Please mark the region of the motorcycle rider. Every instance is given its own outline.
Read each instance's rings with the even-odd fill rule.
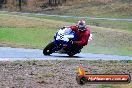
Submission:
[[[91,35],[90,33],[90,29],[86,26],[86,22],[83,20],[79,20],[81,21],[78,21],[77,25],[69,26],[61,28],[57,33],[56,31],[56,35],[54,37],[54,41],[50,43],[44,48],[43,53],[45,55],[49,55],[56,51],[59,53],[65,53],[69,55],[71,57],[78,53],[80,53],[82,48],[84,48],[82,47],[88,44],[88,40],[91,39],[92,39],[90,35]],[[68,38],[68,35],[66,39],[65,35],[67,34],[70,34],[71,32],[71,37],[69,36]],[[59,42],[58,40],[61,40],[62,38],[62,44],[61,41]],[[64,43],[63,45],[63,41],[67,43],[66,44]]]
[[[81,21],[78,21],[77,25],[72,26],[68,27],[70,28],[75,32],[77,36],[77,40],[75,41],[71,41],[71,45],[72,44],[70,48],[70,49],[74,49],[74,52],[80,52],[80,51],[83,47],[84,46],[88,44],[88,40],[90,36],[90,27],[89,29],[86,25],[86,22],[83,20],[79,20]]]

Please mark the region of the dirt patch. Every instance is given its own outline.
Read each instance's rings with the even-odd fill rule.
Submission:
[[[88,88],[96,88],[100,87],[100,86],[104,88],[101,84],[88,84],[81,86],[77,84],[75,79],[76,75],[76,69],[79,64],[83,64],[83,66],[88,72],[89,73],[95,73],[93,74],[100,73],[100,74],[107,73],[115,73],[119,74],[123,73],[130,73],[128,74],[132,75],[132,61],[104,61],[100,60],[96,61],[75,60],[62,60],[64,61],[56,60],[50,60],[38,61],[32,60],[34,61],[16,61],[10,62],[8,61],[4,62],[0,62],[0,88],[81,88],[79,87]],[[115,87],[118,88],[119,88],[118,85]],[[110,86],[109,88],[111,88]],[[112,88],[114,88],[113,86]]]

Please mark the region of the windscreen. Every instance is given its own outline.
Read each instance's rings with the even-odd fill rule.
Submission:
[[[66,29],[62,29],[64,30],[63,34],[66,35],[68,35],[73,31],[69,28],[64,28]]]

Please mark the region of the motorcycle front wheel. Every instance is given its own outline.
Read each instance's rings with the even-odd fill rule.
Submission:
[[[43,53],[45,55],[49,55],[53,53],[54,52],[53,48],[54,50],[55,44],[52,42],[50,43],[44,48]]]

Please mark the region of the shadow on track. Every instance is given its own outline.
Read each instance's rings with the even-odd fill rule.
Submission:
[[[84,58],[76,55],[71,57],[67,56],[69,55],[64,54],[51,54],[50,57],[56,58],[54,57],[59,58]]]

